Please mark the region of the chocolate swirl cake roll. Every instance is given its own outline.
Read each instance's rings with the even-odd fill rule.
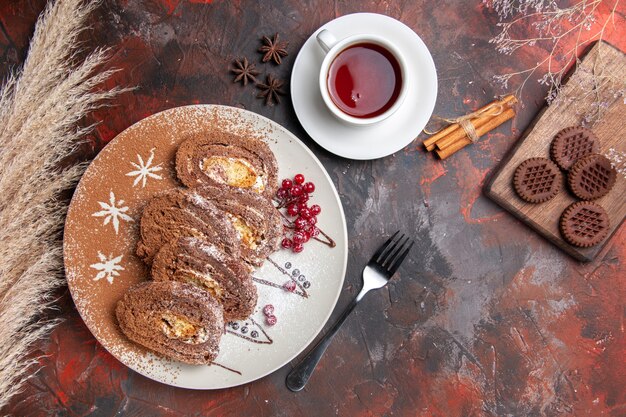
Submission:
[[[152,267],[152,279],[159,281],[177,281],[190,283],[210,293],[223,306],[224,321],[243,320],[250,316],[254,310],[257,300],[257,290],[252,280],[248,266],[244,263],[231,257],[215,246],[198,238],[190,237],[182,237],[163,246],[154,259]]]
[[[201,206],[194,203],[187,190],[176,189],[157,196],[150,200],[143,211],[140,224],[140,239],[136,251],[137,255],[148,264],[152,264],[152,259],[165,244],[182,236],[192,236],[206,240],[220,246],[225,251],[234,256],[239,256],[239,242],[236,230],[224,215],[222,211],[211,202],[202,202]]]
[[[176,169],[179,180],[188,187],[225,185],[232,187],[250,190],[272,199],[278,187],[277,172],[277,163],[275,157],[266,143],[252,136],[244,137],[225,132],[212,132],[208,134],[197,134],[184,141],[180,146],[176,155]]]
[[[116,315],[121,330],[129,339],[161,355],[190,364],[210,364],[218,354],[220,340],[224,330],[222,307],[209,293],[190,284],[171,281],[151,281],[141,283],[131,288],[117,304]]]
[[[189,190],[189,199],[199,207],[217,207],[222,211],[224,217],[236,231],[242,259],[253,266],[260,266],[269,255],[278,249],[283,232],[283,225],[281,216],[279,212],[268,199],[252,191],[241,189],[235,189],[222,187],[207,186]]]

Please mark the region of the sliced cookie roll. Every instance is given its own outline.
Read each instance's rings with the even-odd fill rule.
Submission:
[[[254,310],[257,300],[257,290],[252,280],[248,266],[244,263],[231,257],[210,243],[194,237],[182,237],[163,246],[155,258],[152,267],[152,279],[159,281],[177,281],[190,283],[208,292],[222,304],[225,321],[242,320],[250,316]]]
[[[243,189],[235,189],[223,187],[207,186],[190,190],[191,199],[200,207],[206,205],[207,207],[216,206],[223,212],[225,217],[237,232],[237,238],[240,243],[240,251],[242,259],[254,266],[260,266],[269,255],[278,249],[283,233],[283,225],[281,216],[279,212],[268,199],[254,192]]]
[[[225,251],[234,256],[239,256],[239,243],[237,231],[218,207],[210,201],[201,203],[201,205],[195,204],[188,191],[183,189],[175,189],[159,195],[150,200],[143,211],[140,223],[140,238],[136,251],[137,255],[147,263],[151,264],[154,257],[164,244],[183,236],[194,236],[218,244]]]
[[[130,340],[164,356],[191,364],[210,364],[219,353],[219,343],[224,330],[222,307],[209,293],[190,284],[171,281],[151,281],[138,284],[127,291],[116,307],[116,316],[121,330]]]
[[[198,133],[186,140],[180,145],[176,155],[176,169],[178,178],[185,186],[192,187],[207,185],[225,185],[254,191],[271,199],[278,188],[277,171],[277,162],[268,145],[261,140],[252,136],[244,137],[221,131],[206,133]]]

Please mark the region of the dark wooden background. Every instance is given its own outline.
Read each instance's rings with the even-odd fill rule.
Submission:
[[[336,338],[305,391],[295,394],[286,390],[284,380],[290,365],[263,379],[244,386],[213,392],[184,390],[162,385],[130,371],[99,346],[79,317],[66,289],[59,302],[63,323],[34,349],[41,354],[41,369],[3,412],[19,416],[181,416],[185,415],[238,416],[509,416],[626,416],[624,319],[626,234],[623,226],[593,264],[580,264],[567,257],[482,195],[483,181],[543,105],[546,88],[530,81],[522,99],[525,105],[514,120],[443,163],[422,152],[418,141],[392,156],[374,161],[360,162],[337,158],[318,147],[301,128],[289,100],[276,107],[265,107],[252,88],[232,84],[228,68],[233,58],[244,55],[256,62],[260,36],[279,32],[289,43],[289,55],[280,67],[262,66],[287,80],[299,48],[316,28],[335,17],[358,11],[380,12],[399,19],[414,29],[431,49],[439,74],[438,115],[459,115],[476,108],[503,92],[491,84],[492,75],[526,68],[546,53],[540,48],[527,49],[512,58],[497,54],[488,41],[496,32],[496,16],[480,0],[358,1],[307,1],[106,0],[93,18],[86,47],[111,46],[111,66],[122,68],[109,85],[138,85],[138,91],[119,97],[114,106],[94,113],[87,122],[101,121],[84,156],[92,156],[119,132],[142,118],[161,110],[190,103],[216,103],[243,107],[266,116],[287,127],[307,143],[325,165],[341,195],[348,225],[350,252],[346,285],[337,307],[344,307],[359,289],[359,272],[383,235],[402,227],[415,235],[418,244],[396,280],[386,290],[369,295]],[[26,56],[36,17],[45,5],[43,0],[0,1],[0,77],[17,68]],[[621,49],[626,50],[623,3],[606,38]]]

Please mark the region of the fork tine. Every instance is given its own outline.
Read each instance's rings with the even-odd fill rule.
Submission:
[[[378,262],[378,259],[382,254],[388,247],[393,240],[398,234],[400,231],[398,230],[382,245],[379,248],[374,254],[371,259],[371,261]]]
[[[404,245],[409,241],[409,237],[404,234],[403,233],[400,237],[389,250],[386,254],[384,259],[380,263],[383,267],[388,268],[391,264],[393,260],[401,250]]]
[[[410,251],[415,242],[411,241],[410,245],[404,250],[396,260],[394,260],[393,264],[390,265],[389,271],[390,277],[395,274],[395,273],[403,262],[406,257]]]

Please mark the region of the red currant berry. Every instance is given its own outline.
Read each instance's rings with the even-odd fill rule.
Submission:
[[[293,184],[292,180],[288,179],[284,179],[282,182],[282,188],[287,189],[291,188]]]
[[[305,230],[302,231],[304,238],[304,242],[302,243],[304,243],[308,242],[310,238],[310,233]]]
[[[308,226],[309,222],[305,219],[300,217],[296,219],[294,223],[295,227],[297,230],[301,230]]]
[[[291,196],[296,197],[302,195],[303,191],[302,186],[296,184],[291,187],[290,192]]]
[[[312,182],[308,182],[303,185],[303,189],[305,193],[313,193],[315,190],[315,186]]]
[[[300,230],[293,233],[293,235],[292,239],[293,239],[294,246],[304,243],[305,239],[304,233]]]
[[[294,216],[298,215],[299,211],[299,209],[297,205],[292,203],[287,206],[287,212],[290,216]]]
[[[318,228],[316,227],[312,227],[309,231],[310,236],[313,238],[318,236],[320,232]]]
[[[277,190],[276,196],[280,199],[285,199],[283,198],[287,197],[288,191],[284,189],[280,188],[282,189]]]
[[[277,319],[274,315],[269,315],[271,316],[266,317],[266,323],[270,326],[276,325]]]
[[[298,253],[302,252],[304,248],[303,244],[297,244],[292,248],[293,252]]]
[[[283,289],[290,292],[294,292],[296,288],[296,284],[295,281],[291,280],[289,280],[283,285]]]
[[[268,317],[273,316],[274,308],[274,306],[270,304],[266,305],[265,305],[262,311],[264,312],[262,313]]]
[[[308,223],[311,225],[315,225],[317,222],[317,217],[313,215],[314,216],[312,216],[308,219]]]
[[[296,184],[303,184],[305,180],[304,176],[301,174],[297,174],[296,176],[295,174],[294,180]]]
[[[299,202],[302,203],[306,203],[309,199],[310,198],[308,194],[304,193],[298,199]]]
[[[319,205],[315,204],[310,207],[311,213],[314,215],[319,215],[321,212],[321,207]]]
[[[308,207],[307,203],[305,202],[298,202],[297,204],[298,210],[299,212],[304,209],[307,209]]]
[[[305,219],[309,219],[312,215],[312,214],[309,208],[304,208],[300,210],[300,216]]]
[[[288,238],[284,238],[281,243],[282,247],[285,248],[290,248],[293,246],[293,242],[292,240]]]

